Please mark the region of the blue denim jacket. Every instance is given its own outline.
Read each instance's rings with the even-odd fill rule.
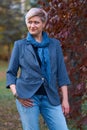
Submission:
[[[42,76],[41,69],[37,60],[36,54],[35,53],[31,44],[30,45],[26,38],[25,39],[19,40],[14,43],[14,47],[11,56],[10,61],[7,72],[6,77],[6,86],[8,89],[11,84],[16,84],[16,86],[17,94],[18,94],[20,98],[25,98],[23,99],[30,98],[31,98],[39,88],[44,82],[44,77]],[[67,72],[66,67],[64,61],[63,54],[60,46],[60,42],[56,39],[52,38],[50,38],[50,43],[48,47],[50,56],[51,72],[51,79],[50,84],[49,86],[45,85],[45,89],[50,102],[52,103],[50,104],[56,105],[60,104],[60,100],[58,92],[58,87],[62,87],[64,85],[69,85],[70,83],[70,81]],[[18,78],[17,75],[17,74],[20,67],[20,74]]]

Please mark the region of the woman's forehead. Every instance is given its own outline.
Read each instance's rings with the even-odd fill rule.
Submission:
[[[34,16],[30,18],[28,18],[28,21],[33,21],[40,20],[41,22],[41,18],[38,16]]]

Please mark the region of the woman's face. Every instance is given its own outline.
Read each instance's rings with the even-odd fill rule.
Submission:
[[[42,33],[43,29],[45,25],[44,21],[43,23],[40,17],[38,16],[34,16],[32,17],[28,20],[27,25],[28,30],[30,33],[31,34],[35,36],[36,36]]]

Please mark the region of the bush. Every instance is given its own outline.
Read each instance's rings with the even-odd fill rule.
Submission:
[[[40,3],[44,9],[48,12],[48,22],[46,28],[46,30],[52,38],[53,36],[61,41],[61,45],[63,49],[64,53],[65,60],[67,68],[72,84],[69,90],[69,97],[71,105],[71,110],[69,118],[69,124],[70,122],[72,123],[73,121],[72,130],[74,127],[74,130],[75,130],[76,127],[78,130],[86,130],[87,128],[87,95],[87,89],[86,85],[87,75],[87,1],[85,0],[69,0],[71,1],[65,0],[48,0],[48,3],[46,3],[40,2]]]

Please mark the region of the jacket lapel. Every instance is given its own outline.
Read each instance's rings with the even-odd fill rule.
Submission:
[[[28,41],[25,42],[27,43],[26,46],[27,51],[29,51],[33,54],[32,55],[36,57],[36,55],[33,48],[31,44],[30,45]]]
[[[25,60],[27,63],[31,68],[41,72],[41,69],[38,62],[35,52],[31,44],[27,43],[29,42],[27,40],[25,45],[24,52],[24,56]]]

